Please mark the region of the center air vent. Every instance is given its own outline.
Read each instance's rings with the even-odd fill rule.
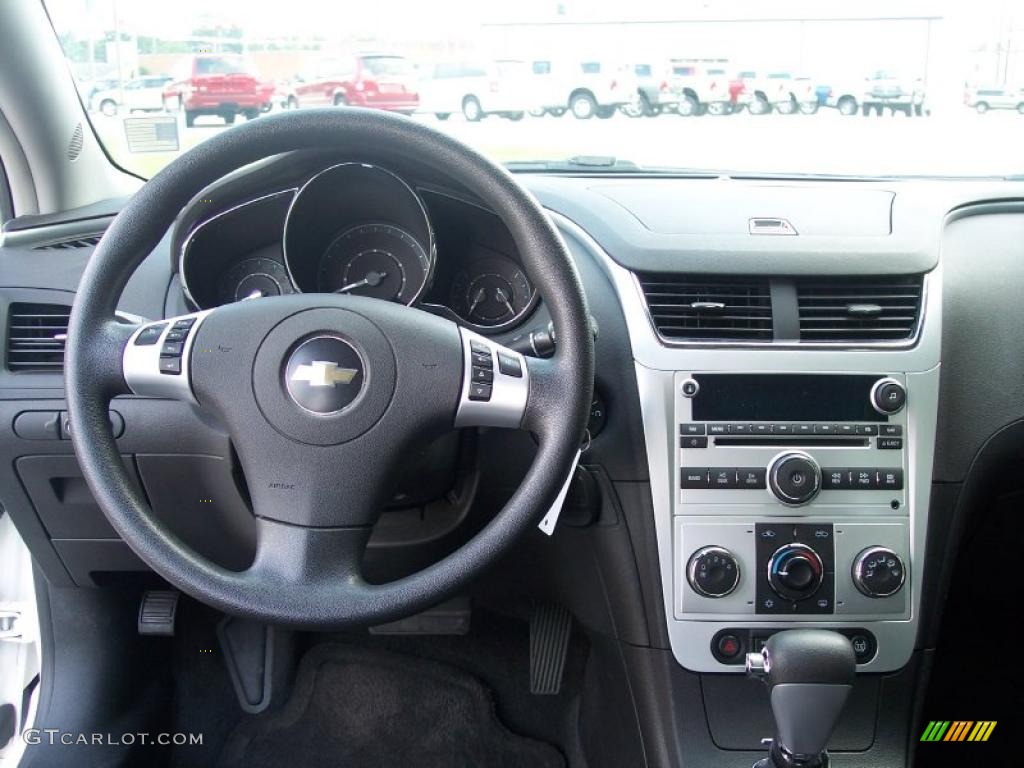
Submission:
[[[681,340],[768,341],[772,339],[772,310],[768,278],[755,277],[730,277],[685,275],[669,273],[638,273],[638,277],[653,322],[660,335],[666,339]]]
[[[64,351],[70,311],[69,306],[54,304],[12,303],[9,308],[7,343],[7,366],[9,370],[19,372],[59,372],[63,369]]]
[[[917,328],[921,310],[923,281],[921,275],[885,277],[840,277],[797,279],[796,284],[799,313],[800,340],[811,342],[880,342],[906,340],[913,337]]]

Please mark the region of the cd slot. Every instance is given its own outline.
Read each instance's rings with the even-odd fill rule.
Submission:
[[[736,435],[734,436],[716,436],[714,440],[715,446],[821,446],[844,447],[870,447],[869,437],[816,435],[767,436],[757,435],[744,436]]]

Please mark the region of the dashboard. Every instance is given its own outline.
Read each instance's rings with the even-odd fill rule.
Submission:
[[[520,266],[517,250],[505,225],[494,214],[446,189],[423,185],[381,165],[350,161],[324,162],[294,175],[283,188],[254,188],[242,199],[229,198],[224,203],[214,190],[203,193],[194,203],[179,231],[176,266],[190,309],[203,310],[234,302],[292,293],[348,293],[416,306],[457,321],[485,335],[518,327],[537,304],[537,293]]]

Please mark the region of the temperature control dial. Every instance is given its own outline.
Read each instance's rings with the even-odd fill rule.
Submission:
[[[734,555],[725,548],[718,546],[707,546],[698,550],[691,556],[687,568],[687,579],[693,590],[704,597],[715,598],[723,597],[734,591],[739,583],[740,575],[739,565]]]
[[[893,551],[885,547],[873,546],[862,551],[854,561],[852,572],[853,581],[860,592],[869,597],[876,598],[888,597],[894,595],[902,588],[906,578],[905,566],[901,558]]]
[[[798,601],[812,597],[823,583],[824,567],[821,559],[817,552],[809,546],[798,543],[791,543],[781,547],[774,552],[768,563],[768,580],[771,587],[779,596],[789,600]]]
[[[821,470],[816,461],[806,454],[799,452],[792,452],[778,456],[771,464],[768,474],[770,487],[774,495],[783,503],[789,505],[801,505],[809,502],[816,497],[821,487]]]

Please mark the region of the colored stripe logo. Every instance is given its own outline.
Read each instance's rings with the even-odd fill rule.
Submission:
[[[998,721],[930,721],[921,736],[920,741],[936,742],[940,741],[955,742],[971,741],[978,742],[983,742],[988,740]]]

